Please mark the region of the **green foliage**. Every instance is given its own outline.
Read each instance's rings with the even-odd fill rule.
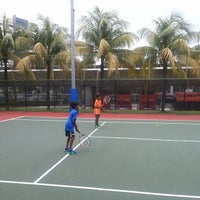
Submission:
[[[80,26],[77,31],[77,36],[83,38],[87,44],[91,46],[96,57],[99,57],[101,61],[100,65],[103,72],[105,65],[109,68],[108,72],[109,74],[123,64],[119,62],[123,60],[120,58],[121,54],[119,54],[119,49],[123,50],[131,45],[137,38],[133,33],[126,32],[127,27],[129,23],[123,20],[118,17],[119,16],[117,12],[112,10],[110,11],[102,11],[96,6],[92,13],[88,11],[88,16],[82,16],[80,19]],[[103,78],[103,73],[100,77]],[[115,52],[118,51],[118,54]]]

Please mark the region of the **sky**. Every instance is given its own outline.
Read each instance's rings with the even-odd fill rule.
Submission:
[[[182,14],[185,20],[192,25],[192,30],[196,31],[200,31],[200,13],[199,11],[198,0],[170,0],[166,1],[158,0],[138,0],[140,1],[128,0],[117,1],[115,0],[73,0],[73,5],[75,12],[75,30],[79,27],[77,22],[80,17],[87,14],[87,12],[92,12],[97,5],[101,11],[105,11],[114,10],[118,12],[120,18],[130,23],[129,24],[127,31],[136,33],[140,28],[145,27],[149,28],[153,30],[154,28],[153,20],[160,18],[158,17],[164,18],[169,17],[172,11],[176,11]],[[7,0],[1,2],[0,11],[0,16],[6,15],[6,17],[10,18],[14,15],[20,18],[26,19],[31,22],[37,22],[38,13],[46,17],[48,16],[52,22],[70,29],[71,25],[71,0],[64,0],[50,1],[36,0],[32,1],[22,0]]]

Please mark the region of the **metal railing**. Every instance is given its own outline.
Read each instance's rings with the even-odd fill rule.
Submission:
[[[112,97],[111,101],[107,109],[152,109],[151,104],[152,95],[156,95],[155,100],[155,105],[153,109],[160,109],[162,87],[163,79],[153,79],[149,80],[141,79],[135,80],[98,80],[98,84],[96,80],[76,80],[76,85],[78,93],[78,100],[83,109],[88,108],[92,108],[97,88],[101,92],[102,96],[108,94]],[[47,106],[48,102],[48,93],[49,95],[49,104],[50,108],[69,107],[70,102],[70,98],[69,94],[71,85],[71,80],[54,80],[52,81],[0,81],[0,107],[17,107],[24,106],[22,107],[43,106]],[[168,108],[182,110],[188,109],[189,110],[193,109],[200,110],[200,100],[196,99],[195,102],[189,102],[186,97],[181,101],[176,101],[175,94],[182,92],[184,98],[184,94],[190,92],[190,94],[200,92],[200,79],[167,79],[166,101],[165,103]],[[144,104],[141,108],[141,95],[146,95],[146,101],[143,97]],[[130,99],[122,99],[126,97]],[[6,101],[6,95],[8,98]]]

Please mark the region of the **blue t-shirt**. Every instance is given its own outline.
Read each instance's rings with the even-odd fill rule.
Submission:
[[[69,131],[74,132],[74,128],[73,121],[76,121],[78,113],[78,111],[74,109],[73,108],[70,112],[69,116],[65,124],[65,131]]]

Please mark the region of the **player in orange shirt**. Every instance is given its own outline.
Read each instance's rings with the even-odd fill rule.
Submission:
[[[96,128],[100,127],[99,124],[99,120],[101,112],[102,106],[102,102],[100,94],[98,93],[96,96],[95,102],[94,103],[94,107],[95,121],[95,126]]]

